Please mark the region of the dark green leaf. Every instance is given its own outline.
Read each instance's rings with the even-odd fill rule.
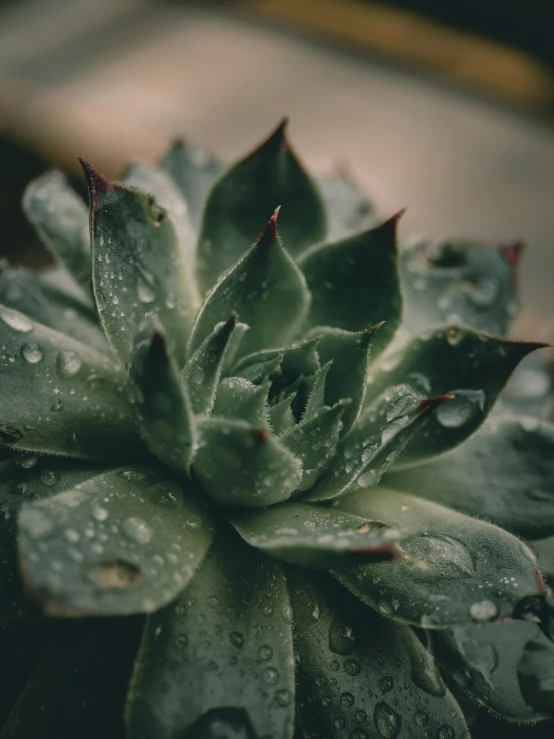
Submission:
[[[317,349],[321,363],[325,364],[332,361],[326,374],[324,396],[327,404],[332,405],[343,399],[350,398],[352,402],[343,415],[343,422],[345,430],[349,429],[355,422],[364,401],[371,346],[375,335],[382,324],[377,325],[364,331],[354,333],[335,328],[322,327],[313,329],[308,338],[318,338]]]
[[[410,439],[424,427],[433,411],[446,400],[449,396],[439,396],[435,398],[423,399],[406,386],[397,386],[387,391],[364,414],[339,444],[331,465],[309,492],[307,499],[317,502],[334,499],[360,488],[370,488],[378,485],[384,473],[402,452]]]
[[[462,325],[495,335],[505,336],[517,311],[517,301],[515,287],[515,270],[521,249],[521,243],[496,248],[464,241],[449,241],[439,244],[420,243],[400,251],[400,261],[405,307],[402,327],[411,333],[429,327],[447,324]]]
[[[205,739],[218,736],[255,737],[271,736],[275,739],[291,739],[294,727],[294,677],[290,607],[285,579],[279,564],[241,544],[240,539],[226,537],[213,548],[188,588],[173,604],[149,617],[130,690],[127,711],[128,734],[134,739],[171,739],[178,737]],[[231,734],[232,717],[240,724]]]
[[[313,381],[306,402],[303,415],[303,420],[307,419],[314,414],[325,405],[325,388],[327,379],[327,375],[334,360],[330,360],[316,371],[313,376]]]
[[[366,230],[375,218],[374,209],[346,171],[335,176],[319,180],[317,184],[324,202],[328,221],[328,240],[333,241]]]
[[[302,463],[302,477],[297,489],[302,491],[311,488],[323,471],[333,460],[342,427],[342,415],[348,407],[350,401],[340,401],[332,407],[326,407],[322,408],[306,420],[294,426],[279,437],[279,441]]]
[[[351,331],[362,331],[379,321],[386,322],[374,341],[374,351],[380,351],[388,344],[396,330],[401,318],[402,302],[397,265],[396,230],[399,214],[377,227],[339,242],[316,246],[311,249],[299,259],[299,265],[305,276],[312,298],[307,321],[310,326],[332,326]]]
[[[98,619],[74,622],[51,622],[38,651],[40,659],[12,710],[0,735],[4,739],[96,739],[101,736],[111,739],[120,739],[124,734],[122,711],[125,690],[132,667],[132,661],[138,645],[142,619]],[[26,626],[29,631],[37,630],[36,622]]]
[[[193,412],[197,414],[209,414],[213,407],[227,353],[230,347],[237,320],[233,316],[224,323],[217,325],[214,330],[202,343],[190,358],[184,368],[183,376],[186,382]]]
[[[204,213],[198,249],[198,273],[200,285],[206,290],[214,284],[222,273],[242,257],[248,246],[262,229],[273,211],[280,206],[284,209],[280,226],[286,248],[293,255],[321,240],[325,234],[325,220],[324,207],[316,188],[290,148],[285,136],[285,120],[261,146],[233,167],[216,183],[209,196]]]
[[[125,467],[98,475],[49,499],[26,504],[19,514],[19,547],[22,571],[29,594],[40,603],[47,614],[59,616],[115,615],[154,611],[172,600],[188,583],[205,554],[212,540],[213,528],[206,510],[200,506],[196,489],[189,481],[171,475],[168,470],[142,467]]]
[[[544,344],[501,340],[458,327],[449,327],[426,331],[392,355],[382,359],[370,368],[367,396],[371,398],[393,385],[406,382],[428,395],[453,394],[454,399],[444,404],[426,425],[425,430],[411,441],[402,455],[402,463],[407,465],[425,458],[435,456],[458,445],[472,434],[483,422],[514,369],[523,358]]]
[[[197,302],[192,286],[192,276],[178,227],[170,213],[160,207],[152,196],[110,181],[98,174],[90,165],[83,163],[90,190],[94,289],[100,318],[115,353],[124,365],[129,361],[134,336],[141,326],[146,316],[156,316],[165,329],[180,366],[185,362],[187,341],[197,308]]]
[[[391,473],[384,480],[385,485],[440,503],[466,514],[483,518],[529,539],[539,539],[554,534],[554,425],[530,416],[490,419],[476,434],[457,449],[425,464]]]
[[[300,725],[306,737],[313,739],[392,739],[403,737],[443,739],[470,739],[464,719],[456,702],[443,683],[433,658],[424,648],[409,628],[390,622],[355,601],[325,577],[295,569],[290,574],[290,592],[294,618],[295,650],[297,654],[297,701]]]
[[[53,170],[30,182],[24,192],[22,206],[25,214],[39,237],[47,247],[66,267],[80,285],[90,294],[91,282],[91,254],[87,212],[86,205],[70,186],[63,173]]]
[[[111,354],[111,350],[104,334],[97,321],[96,314],[91,308],[49,283],[39,276],[25,269],[8,269],[0,272],[0,302],[23,313],[47,326],[68,335],[101,352]]]
[[[163,160],[163,168],[168,173],[179,188],[188,207],[190,217],[195,229],[199,228],[202,212],[209,192],[214,183],[224,170],[224,166],[209,153],[196,147],[192,147],[178,140],[168,151]]]
[[[191,352],[196,350],[202,342],[213,330],[216,324],[234,314],[249,327],[239,346],[239,356],[244,356],[262,349],[281,346],[289,341],[304,319],[308,307],[309,295],[302,275],[289,256],[282,248],[277,232],[277,211],[271,218],[257,242],[227,274],[222,278],[208,295],[197,317],[191,340]]]
[[[296,422],[291,406],[296,397],[296,393],[292,393],[270,407],[268,411],[269,423],[275,435],[279,435],[290,429]]]
[[[88,478],[98,474],[102,470],[76,461],[60,458],[30,455],[19,455],[13,459],[0,462],[0,548],[1,556],[0,579],[0,622],[14,617],[24,610],[21,594],[20,577],[17,559],[17,517],[19,510],[24,503],[45,498],[72,487]]]
[[[546,717],[548,710],[543,712],[537,703],[537,690],[530,690],[531,695],[526,696],[518,667],[523,662],[534,668],[528,673],[538,681],[543,677],[550,677],[551,683],[554,669],[554,646],[541,632],[536,624],[523,621],[513,621],[509,623],[487,624],[481,626],[461,627],[436,633],[433,640],[436,645],[438,659],[444,664],[445,671],[463,690],[479,703],[504,718],[520,722],[533,722]],[[551,666],[549,676],[539,669],[535,658],[539,653],[547,657]],[[554,707],[551,702],[550,714]]]
[[[457,513],[438,504],[388,489],[379,487],[372,490],[360,490],[336,501],[339,509],[372,520],[380,521],[399,532],[400,543],[399,556],[391,562],[345,568],[335,571],[336,575],[353,593],[388,617],[428,628],[443,628],[450,625],[461,625],[511,617],[515,607],[522,598],[544,592],[533,553],[517,538],[491,524]]]
[[[102,461],[116,460],[123,461],[134,458],[142,447],[131,422],[126,394],[124,373],[112,359],[71,338],[33,321],[22,313],[0,306],[0,343],[3,347],[0,358],[0,442],[18,449],[59,454]]]
[[[527,642],[517,669],[519,685],[525,701],[537,710],[550,717],[554,717],[554,646],[551,640],[546,638],[536,627],[533,638]]]
[[[199,422],[199,447],[193,463],[193,470],[200,483],[215,500],[226,505],[260,507],[280,502],[288,498],[297,487],[302,477],[302,466],[299,460],[277,440],[271,437],[265,429],[256,429],[244,421],[213,417]]]
[[[224,378],[219,387],[212,415],[245,421],[258,429],[268,429],[268,407],[267,400],[270,384],[256,385],[241,377]]]
[[[309,375],[315,373],[320,367],[317,349],[318,339],[314,339],[293,344],[292,346],[265,350],[245,356],[233,367],[233,372],[241,373],[244,368],[263,365],[280,357],[280,367],[284,380],[289,383],[293,382],[300,374]]]
[[[394,533],[376,523],[355,515],[340,512],[334,509],[302,503],[285,503],[258,512],[241,514],[232,518],[232,523],[248,544],[274,557],[296,565],[318,569],[327,569],[346,560],[359,562],[389,559],[394,555]]]
[[[138,430],[152,452],[162,461],[178,471],[188,473],[196,449],[197,437],[191,401],[185,382],[181,377],[175,361],[166,344],[163,334],[158,331],[145,329],[136,336],[132,353],[129,376],[129,387],[133,413]]]

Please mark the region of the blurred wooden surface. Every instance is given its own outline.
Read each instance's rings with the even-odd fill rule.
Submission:
[[[47,160],[68,169],[76,168],[76,156],[82,155],[107,174],[116,174],[123,163],[131,158],[158,159],[170,139],[182,135],[230,160],[246,151],[286,113],[291,117],[291,138],[306,164],[317,173],[330,172],[337,162],[348,162],[352,173],[385,215],[409,205],[402,227],[402,236],[427,234],[435,238],[452,235],[504,240],[523,237],[528,243],[521,288],[527,308],[521,326],[524,333],[536,339],[554,340],[554,304],[551,286],[554,262],[554,133],[549,127],[401,68],[385,66],[358,53],[348,53],[304,35],[269,13],[271,2],[242,3],[242,12],[159,5],[143,0],[36,0],[24,23],[16,4],[0,26],[0,127],[4,136],[13,138]]]

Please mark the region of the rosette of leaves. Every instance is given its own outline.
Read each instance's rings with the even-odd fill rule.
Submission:
[[[120,182],[110,181],[83,162],[90,195],[89,211],[59,172],[48,173],[28,186],[23,208],[40,237],[83,289],[80,299],[28,271],[5,268],[0,277],[1,508],[0,651],[4,679],[2,737],[124,736],[134,739],[293,739],[408,739],[463,739],[478,705],[513,723],[546,722],[554,713],[554,659],[546,591],[535,554],[527,542],[554,536],[554,429],[547,419],[536,417],[548,404],[515,392],[491,415],[496,400],[520,361],[541,345],[505,339],[515,312],[514,273],[520,247],[456,242],[397,249],[397,216],[380,220],[347,176],[313,182],[292,153],[282,124],[261,146],[228,170],[204,152],[179,144],[168,152],[160,168],[133,164]],[[535,373],[545,394],[549,379],[540,363],[519,370]]]

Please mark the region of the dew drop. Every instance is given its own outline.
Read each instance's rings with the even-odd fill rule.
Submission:
[[[275,668],[271,667],[267,667],[263,673],[263,679],[265,683],[270,685],[274,685],[278,682],[279,678],[279,673]]]
[[[182,505],[183,501],[183,494],[181,489],[177,484],[170,481],[156,483],[149,488],[150,495],[154,498],[155,502],[162,506],[170,508],[175,508]]]
[[[104,521],[108,518],[109,514],[108,510],[101,506],[97,505],[92,508],[91,514],[94,519],[100,522]]]
[[[379,685],[380,689],[384,692],[388,692],[393,689],[394,685],[394,682],[391,676],[385,676],[380,680]]]
[[[26,455],[15,460],[14,464],[21,469],[29,469],[33,467],[37,464],[38,460],[37,456]]]
[[[470,616],[475,620],[481,622],[493,620],[498,616],[498,609],[494,602],[490,600],[477,601],[470,606]]]
[[[63,403],[61,400],[57,400],[50,406],[50,410],[53,412],[61,412],[63,409]]]
[[[480,410],[484,410],[485,398],[484,390],[456,390],[451,393],[455,396],[445,403],[441,404],[435,413],[436,418],[443,427],[448,428],[459,428],[465,424]]]
[[[350,739],[368,739],[368,735],[366,731],[362,728],[360,727],[355,727],[350,734]]]
[[[66,379],[74,377],[78,373],[82,366],[82,358],[76,351],[60,351],[57,356],[56,361],[56,370],[58,375],[62,378]]]
[[[175,643],[178,647],[183,648],[187,647],[189,643],[189,639],[187,635],[183,633],[178,633],[175,638]]]
[[[44,353],[41,347],[38,343],[34,342],[30,342],[23,345],[21,349],[21,355],[25,361],[31,364],[37,364],[41,362],[44,358]]]
[[[137,282],[137,292],[139,301],[145,304],[148,304],[152,302],[156,299],[156,294],[152,286],[147,283],[143,279],[139,278]]]
[[[54,522],[45,512],[37,508],[23,508],[19,517],[20,524],[32,538],[39,539],[47,536],[54,531]]]
[[[60,482],[60,475],[58,472],[46,469],[40,473],[40,479],[41,483],[47,487],[53,487]]]
[[[420,726],[426,726],[428,723],[429,719],[428,715],[425,711],[421,710],[417,710],[414,716],[414,719],[417,725]]]
[[[384,702],[378,702],[375,708],[374,715],[375,725],[380,735],[384,739],[396,739],[401,729],[401,717],[389,706]]]
[[[439,728],[437,735],[437,739],[455,739],[455,733],[451,726],[447,725],[443,725],[443,726]]]
[[[358,661],[353,659],[348,659],[344,661],[343,667],[346,673],[352,676],[357,676],[360,672],[360,665]]]
[[[275,696],[276,703],[281,707],[285,707],[289,705],[291,701],[291,697],[289,691],[285,689],[280,690],[276,691]]]
[[[23,333],[29,333],[33,328],[33,324],[29,318],[19,312],[3,306],[0,309],[0,316],[6,325],[16,331]]]
[[[355,699],[352,693],[348,692],[345,692],[341,694],[340,699],[341,702],[344,707],[349,708],[353,706],[355,702]]]
[[[142,574],[139,568],[133,564],[126,561],[116,559],[98,563],[89,568],[86,574],[89,581],[96,586],[108,590],[123,590],[133,586],[138,582]]]
[[[129,538],[135,542],[141,544],[145,544],[149,542],[152,536],[152,532],[149,526],[143,519],[136,517],[130,517],[123,522],[122,529],[123,533]]]
[[[233,646],[237,648],[241,648],[244,643],[244,637],[240,632],[234,631],[229,634],[229,638]]]
[[[329,630],[329,648],[331,652],[344,656],[348,656],[354,651],[355,645],[355,636],[351,627],[339,621],[332,621]]]
[[[360,709],[355,712],[355,716],[356,720],[357,721],[361,723],[366,721],[367,719],[367,715],[365,711]]]

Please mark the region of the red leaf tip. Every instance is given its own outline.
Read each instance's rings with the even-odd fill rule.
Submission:
[[[264,444],[268,442],[270,437],[269,432],[265,429],[255,429],[251,431],[251,435],[254,441],[259,444]]]
[[[82,167],[87,181],[91,203],[95,209],[98,205],[99,197],[115,187],[114,183],[94,169],[87,161],[80,157],[78,159]]]
[[[150,348],[151,352],[161,357],[165,360],[169,359],[165,338],[160,331],[155,331],[152,335],[150,341]]]
[[[432,411],[444,402],[450,400],[454,399],[454,396],[450,394],[444,394],[428,398],[421,400],[416,411],[420,414]]]
[[[510,268],[515,269],[518,265],[525,247],[524,243],[521,241],[517,241],[512,243],[500,245],[497,247],[500,254],[504,257]]]

